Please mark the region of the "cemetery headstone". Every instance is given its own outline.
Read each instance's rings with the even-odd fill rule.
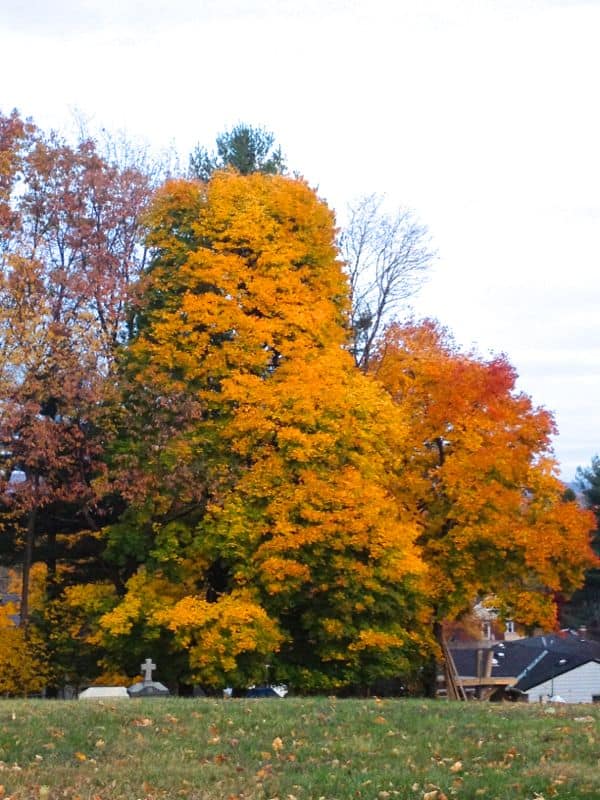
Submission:
[[[78,699],[82,700],[83,699],[113,699],[118,698],[125,699],[129,699],[130,696],[126,687],[122,686],[93,686],[84,690],[78,695]]]
[[[152,679],[152,673],[156,668],[156,664],[153,663],[151,659],[147,658],[141,665],[141,670],[143,674],[143,681],[135,683],[127,689],[129,696],[133,698],[138,697],[149,697],[168,696],[170,693],[168,688],[161,683]]]

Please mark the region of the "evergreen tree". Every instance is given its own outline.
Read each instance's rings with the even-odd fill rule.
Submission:
[[[268,174],[281,174],[285,172],[285,161],[280,147],[275,145],[275,135],[263,128],[241,123],[218,135],[216,141],[216,152],[210,152],[198,144],[190,156],[190,175],[203,181],[208,181],[215,171],[231,167],[242,175],[247,175],[257,172]]]

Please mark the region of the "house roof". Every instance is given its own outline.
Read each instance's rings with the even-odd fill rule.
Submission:
[[[562,631],[558,633],[526,638],[512,641],[497,642],[492,647],[492,669],[491,676],[495,678],[511,677],[516,680],[512,688],[524,692],[538,685],[591,661],[600,662],[600,643],[584,639],[578,634],[572,631]],[[460,677],[478,677],[478,661],[477,650],[451,650]]]

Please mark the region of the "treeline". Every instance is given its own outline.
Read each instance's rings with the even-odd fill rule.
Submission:
[[[374,196],[353,206],[347,228],[338,234],[332,213],[303,180],[287,175],[283,154],[266,131],[242,125],[219,137],[214,154],[197,147],[186,176],[167,177],[134,153],[120,160],[88,137],[72,145],[56,134],[47,134],[15,113],[0,117],[0,435],[2,453],[0,559],[20,577],[18,616],[5,613],[0,625],[6,644],[0,691],[34,691],[42,685],[132,679],[145,656],[161,657],[161,677],[172,684],[244,685],[261,679],[267,661],[272,675],[304,691],[353,689],[402,674],[429,690],[444,626],[465,614],[477,599],[492,596],[503,616],[529,626],[556,624],[556,598],[577,589],[593,560],[588,538],[594,518],[565,496],[550,449],[553,417],[515,389],[515,372],[503,356],[489,359],[461,350],[436,322],[399,319],[399,303],[415,289],[432,259],[425,229],[407,212],[386,216]]]

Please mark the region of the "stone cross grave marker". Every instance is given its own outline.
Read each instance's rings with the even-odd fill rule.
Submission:
[[[148,697],[169,696],[169,690],[166,686],[152,678],[152,673],[157,667],[151,658],[146,658],[144,662],[139,666],[143,675],[143,680],[129,687],[127,691],[132,698],[141,697]]]
[[[144,674],[144,683],[152,682],[152,673],[156,668],[156,664],[154,664],[150,658],[146,658],[144,662],[141,665],[141,669]]]

